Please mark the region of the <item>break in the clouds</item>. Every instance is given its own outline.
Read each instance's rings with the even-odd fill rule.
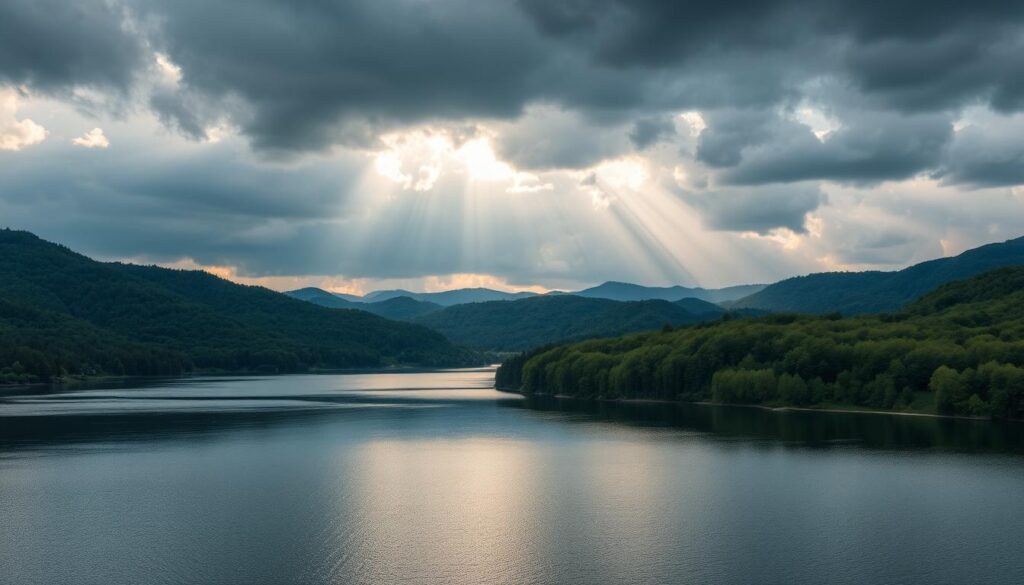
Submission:
[[[1024,3],[1011,2],[799,0],[747,3],[696,3],[661,0],[347,0],[299,3],[276,0],[7,0],[0,7],[0,223],[32,229],[105,257],[229,267],[237,276],[382,283],[470,274],[513,285],[566,286],[606,279],[714,284],[775,279],[799,272],[850,267],[890,267],[1024,232],[1024,59]]]

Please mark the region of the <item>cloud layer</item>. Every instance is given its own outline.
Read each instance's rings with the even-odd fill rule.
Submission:
[[[0,4],[0,177],[0,213],[16,227],[47,227],[106,257],[134,257],[232,267],[244,275],[400,279],[483,273],[525,285],[614,278],[664,282],[765,280],[801,271],[858,266],[888,267],[1024,231],[1020,213],[1024,160],[1024,4],[1017,2],[798,0],[725,4],[640,0],[354,0],[299,3],[276,0],[82,0],[11,0]],[[952,212],[969,200],[975,215]],[[715,259],[742,254],[731,266]]]

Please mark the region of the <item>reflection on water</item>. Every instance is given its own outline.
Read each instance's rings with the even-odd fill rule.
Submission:
[[[1024,581],[1019,545],[1024,535],[1022,426],[973,421],[795,412],[775,413],[749,408],[533,401],[492,391],[490,370],[173,380],[131,385],[6,391],[0,402],[0,583],[572,583],[779,582],[1004,583]]]
[[[839,413],[786,410],[773,411],[756,407],[679,404],[600,402],[558,399],[547,397],[532,397],[527,400],[506,403],[511,406],[571,417],[576,414],[584,422],[598,420],[654,428],[661,427],[680,428],[710,435],[717,439],[753,439],[779,442],[793,446],[824,447],[835,445],[856,445],[860,447],[903,450],[929,449],[959,452],[992,452],[1024,454],[1024,423],[1014,422],[890,415],[874,413]]]

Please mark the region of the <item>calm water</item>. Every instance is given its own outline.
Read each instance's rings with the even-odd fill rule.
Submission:
[[[490,389],[493,371],[178,380],[146,386],[0,395],[0,583],[439,583],[462,584],[495,583],[1021,583],[1024,578],[1024,426],[868,415],[782,414],[744,408],[538,405]]]

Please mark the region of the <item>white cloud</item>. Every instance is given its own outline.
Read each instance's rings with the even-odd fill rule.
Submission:
[[[155,59],[158,71],[159,71],[164,82],[174,86],[178,85],[182,78],[182,71],[181,67],[177,65],[164,53],[158,52],[155,55]]]
[[[681,113],[678,117],[686,124],[688,134],[692,137],[699,136],[707,126],[705,119],[699,111],[689,111]]]
[[[73,145],[89,148],[106,148],[109,146],[109,142],[102,129],[97,127],[89,131],[82,136],[72,140]]]
[[[41,143],[46,137],[48,133],[46,129],[29,118],[18,120],[16,116],[18,108],[18,92],[12,89],[0,90],[0,150],[18,151],[24,147]]]

